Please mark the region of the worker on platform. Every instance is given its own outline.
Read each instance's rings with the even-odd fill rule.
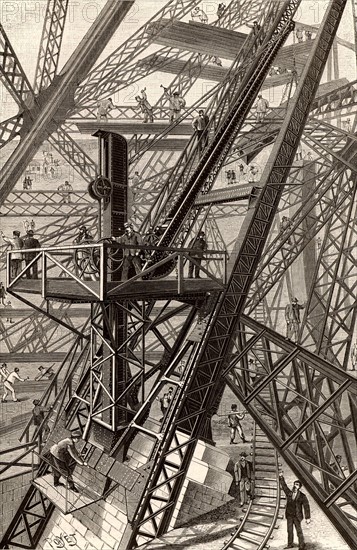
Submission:
[[[302,43],[304,39],[304,35],[303,30],[301,27],[298,27],[295,32],[298,43]]]
[[[285,317],[287,325],[287,332],[286,339],[293,340],[291,341],[297,342],[299,333],[301,320],[300,317],[300,311],[305,308],[305,305],[299,304],[299,300],[295,297],[290,304],[287,304],[285,310]]]
[[[256,113],[257,121],[261,123],[264,119],[266,115],[267,111],[269,107],[269,101],[264,98],[263,98],[262,94],[259,94],[256,103],[255,107],[256,109]]]
[[[37,375],[35,379],[36,381],[45,380],[51,380],[54,378],[55,374],[53,370],[53,366],[50,367],[46,369],[42,366],[42,365],[38,367],[39,374]]]
[[[21,270],[21,266],[23,258],[22,252],[14,252],[11,254],[10,265],[10,274],[12,280],[17,277]],[[0,231],[0,235],[5,243],[10,245],[11,250],[22,250],[24,243],[20,236],[20,231],[15,230],[12,237],[6,237],[2,231]]]
[[[239,487],[240,495],[240,504],[241,508],[244,504],[248,504],[248,502],[251,498],[252,492],[251,493],[252,485],[252,466],[251,462],[247,460],[247,455],[244,451],[240,453],[239,461],[235,463],[234,468],[234,475],[236,486]]]
[[[40,242],[34,236],[34,230],[28,230],[26,235],[23,240],[24,257],[26,266],[27,266],[37,257],[37,252],[33,250],[27,253],[25,249],[36,249],[41,247]],[[26,277],[29,279],[38,279],[38,262],[36,261],[26,270]]]
[[[231,409],[228,415],[228,425],[230,429],[230,444],[236,444],[235,439],[237,431],[243,443],[246,443],[246,441],[241,424],[241,421],[244,419],[246,412],[240,413],[237,410],[237,405],[232,403]]]
[[[9,373],[4,381],[4,393],[2,398],[2,402],[6,402],[7,400],[8,392],[10,392],[11,393],[13,402],[17,402],[18,401],[15,390],[13,385],[16,380],[19,381],[24,382],[24,381],[29,379],[29,376],[25,379],[21,378],[19,374],[19,369],[17,366],[13,371]]]
[[[83,466],[88,466],[88,464],[83,461],[76,449],[75,445],[80,439],[80,435],[77,433],[71,433],[71,436],[64,439],[53,445],[50,449],[49,454],[45,456],[51,463],[53,471],[54,485],[56,487],[64,485],[60,481],[61,475],[67,480],[69,489],[77,493],[80,491],[75,487],[73,479],[73,474],[76,464]]]
[[[211,63],[217,66],[221,67],[223,66],[222,63],[221,59],[217,56],[212,56],[210,59],[210,63]]]
[[[108,120],[108,116],[112,110],[116,108],[116,107],[113,103],[112,98],[107,98],[109,99],[102,100],[98,103],[97,120],[100,122],[105,122]]]
[[[205,233],[202,231],[200,231],[197,237],[196,237],[190,242],[189,247],[193,251],[189,254],[195,261],[199,265],[197,265],[190,261],[189,265],[188,278],[193,278],[193,274],[195,271],[195,278],[200,278],[200,268],[204,255],[204,253],[207,249],[207,242],[205,238]]]
[[[196,18],[197,19],[202,23],[207,24],[208,22],[208,17],[206,13],[200,8],[197,6],[191,11],[191,15],[193,22]]]
[[[58,186],[57,191],[61,194],[62,198],[62,203],[65,204],[70,204],[71,202],[71,193],[73,192],[73,188],[71,184],[66,179],[65,183]]]
[[[208,144],[208,131],[209,117],[205,114],[204,110],[200,109],[197,117],[194,118],[192,122],[192,126],[194,129],[197,137],[198,147],[199,153],[202,153]]]
[[[305,30],[305,37],[306,41],[310,41],[312,38],[312,32],[309,30]]]
[[[146,89],[147,88],[145,88],[141,90],[141,96],[136,96],[135,98],[138,103],[138,107],[139,107],[143,115],[143,123],[150,123],[154,122],[153,109],[147,98]]]
[[[134,248],[124,248],[123,251],[124,261],[123,259],[122,276],[122,280],[127,281],[129,277],[129,269],[133,266],[137,275],[141,272],[141,262],[139,256],[141,251],[135,248],[136,245],[142,245],[143,241],[140,235],[134,230],[133,225],[129,222],[124,223],[124,224],[124,234],[117,238],[117,242],[126,245],[133,245]]]
[[[169,387],[167,392],[166,392],[161,396],[163,397],[157,397],[156,399],[160,402],[160,406],[161,412],[163,416],[160,420],[160,422],[163,421],[171,402],[173,397],[173,387]]]
[[[5,287],[4,286],[3,282],[0,282],[0,299],[1,303],[5,308],[5,300],[7,296]]]
[[[179,92],[170,93],[167,88],[162,85],[161,86],[164,90],[164,97],[168,100],[169,104],[169,119],[171,123],[178,119],[181,114],[181,110],[186,107],[186,102]]]
[[[280,225],[280,238],[283,239],[284,237],[284,233],[288,231],[292,226],[292,222],[291,219],[286,216],[283,216]],[[291,238],[290,236],[287,240],[287,244],[290,245],[292,244]]]
[[[223,3],[219,3],[218,6],[217,11],[217,15],[218,19],[222,17],[226,9],[226,5]]]

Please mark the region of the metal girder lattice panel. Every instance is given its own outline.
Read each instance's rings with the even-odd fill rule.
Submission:
[[[35,76],[35,92],[38,93],[43,89],[47,88],[51,83],[56,75],[59,59],[68,5],[68,0],[48,0],[45,16],[37,64]]]
[[[25,109],[29,106],[29,102],[33,99],[33,94],[31,85],[10,42],[8,37],[2,25],[0,25],[0,76],[1,80],[15,101],[21,108]]]
[[[265,432],[276,448],[296,474],[304,480],[304,484],[348,544],[354,549],[357,538],[357,499],[356,495],[357,471],[354,461],[357,451],[355,418],[357,402],[357,384],[354,377],[314,354],[287,340],[279,334],[246,316],[241,316],[240,340],[234,360],[226,370],[226,378],[230,388]],[[248,355],[254,359],[257,369],[257,379],[252,386],[249,370],[244,367]],[[337,458],[337,454],[343,458],[340,463]],[[266,421],[267,417],[271,419],[272,425]]]

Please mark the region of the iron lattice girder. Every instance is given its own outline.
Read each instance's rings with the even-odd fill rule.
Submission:
[[[233,365],[226,368],[226,378],[230,388],[246,407],[296,474],[300,476],[317,502],[341,533],[349,544],[356,541],[357,530],[346,502],[352,509],[357,510],[356,493],[349,488],[356,483],[357,473],[352,457],[356,454],[356,435],[352,418],[356,406],[357,384],[354,377],[318,356],[289,341],[271,329],[243,315],[240,330],[244,334],[246,344],[240,349]],[[248,354],[256,357],[258,379],[253,388],[249,382],[249,372],[242,365]],[[336,464],[336,454],[343,454],[343,462],[348,464],[348,472],[331,467],[331,460]],[[266,423],[266,415],[272,418],[278,430]],[[267,395],[267,388],[270,392],[270,401]]]
[[[23,122],[23,115],[19,114],[12,117],[0,123],[0,149],[8,143],[13,140],[14,137],[20,134]]]
[[[43,89],[47,88],[53,80],[57,72],[62,41],[68,6],[68,0],[48,0],[45,16],[36,69],[35,74],[35,85],[34,87],[35,93],[38,93]]]
[[[323,172],[321,182],[316,184],[316,189],[310,193],[308,200],[308,206],[301,205],[292,219],[292,227],[282,235],[278,235],[270,245],[269,249],[262,257],[260,265],[254,279],[255,285],[251,287],[246,306],[247,313],[251,314],[256,306],[261,302],[268,293],[281,279],[286,271],[303,251],[306,246],[326,225],[338,208],[354,195],[354,185],[343,168],[337,169],[332,169]],[[314,223],[309,229],[308,235],[301,224],[309,215],[313,215]],[[294,240],[292,246],[288,244],[292,236]],[[339,180],[337,186],[335,180]]]
[[[48,141],[62,156],[87,182],[92,181],[96,177],[98,169],[96,163],[76,142],[64,128],[57,128],[55,132],[53,132]]]
[[[152,469],[145,489],[139,500],[133,524],[133,533],[128,547],[133,547],[145,541],[143,534],[149,539],[167,529],[175,503],[181,489],[184,476],[189,463],[199,434],[215,400],[224,363],[231,350],[234,333],[265,242],[276,211],[284,182],[288,174],[288,166],[292,163],[308,112],[315,93],[345,6],[345,2],[335,1],[329,7],[300,81],[295,97],[288,110],[288,114],[272,152],[271,161],[265,170],[262,180],[267,182],[260,195],[253,213],[247,216],[243,225],[238,254],[227,289],[220,298],[213,319],[209,321],[209,327],[192,360],[194,365],[194,377],[187,380],[182,393],[178,391],[177,404],[178,409],[170,415],[170,426],[166,429],[164,443],[157,443],[155,464]],[[170,453],[174,453],[176,448],[172,438],[174,433],[183,430],[188,436],[188,441],[181,446],[182,457],[175,473],[169,472],[166,461]],[[167,487],[168,497],[158,510],[155,501],[156,519],[161,510],[159,521],[151,521],[150,507],[155,500],[155,491],[159,488],[161,475],[165,475],[171,483],[171,487]]]
[[[318,148],[334,159],[344,164],[353,171],[356,171],[357,167],[357,136],[340,129],[337,127],[324,121],[311,118],[304,132],[304,141],[310,145],[313,149]],[[346,148],[353,143],[355,151],[355,155],[347,159],[344,153]],[[333,147],[330,146],[333,142]]]
[[[182,0],[178,2],[175,0],[170,0],[165,6],[139,29],[135,35],[131,37],[87,75],[77,90],[75,97],[76,109],[80,108],[98,100],[99,97],[104,99],[117,91],[119,82],[123,80],[127,81],[127,66],[152,44],[156,33],[148,31],[153,22],[160,22],[167,18],[166,24],[168,27],[173,19],[180,19],[189,13],[199,2],[199,0]]]
[[[1,80],[13,98],[21,109],[27,109],[31,104],[34,98],[30,82],[29,82],[16,54],[2,25],[0,25],[0,76]]]
[[[326,94],[315,100],[311,113],[312,117],[324,116],[322,115],[332,114],[332,115],[338,111],[345,111],[347,115],[353,107],[357,105],[357,80],[348,83],[333,91]]]
[[[315,340],[317,326],[319,333],[316,343],[316,352],[326,357],[339,357],[339,364],[347,369],[357,311],[355,302],[357,283],[357,260],[353,254],[354,247],[357,240],[357,234],[355,225],[353,221],[356,215],[356,194],[357,190],[356,179],[351,178],[349,182],[352,188],[350,194],[335,212],[327,225],[318,260],[313,275],[313,279],[302,323],[302,329],[301,343],[307,345],[311,337]]]
[[[77,212],[79,208],[83,211],[83,208],[88,207],[92,209],[94,214],[98,209],[98,204],[91,199],[86,191],[74,191],[70,193],[70,203],[64,203],[62,194],[58,191],[37,190],[31,191],[24,190],[22,191],[14,191],[9,195],[8,199],[4,204],[2,208],[2,215],[9,217],[13,216],[17,217],[21,216],[26,217],[30,217],[34,216],[39,217],[58,216],[63,217],[64,211],[69,216],[78,216]]]
[[[29,549],[36,548],[42,536],[48,521],[55,509],[55,505],[46,498],[35,487],[31,485],[22,501],[21,505],[3,536],[0,546],[0,548],[8,548],[11,539],[11,545],[22,548]],[[48,466],[41,464],[38,473],[43,476],[48,470]]]

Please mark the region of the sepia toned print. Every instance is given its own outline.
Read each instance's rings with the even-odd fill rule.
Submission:
[[[0,435],[0,548],[103,550],[161,549],[214,550],[357,550],[357,330],[357,224],[357,0],[55,0],[0,0],[1,161],[0,166]]]

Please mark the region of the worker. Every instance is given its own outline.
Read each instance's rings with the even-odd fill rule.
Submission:
[[[351,363],[352,365],[351,370],[356,370],[357,364],[357,342],[355,342],[351,350]]]
[[[240,495],[240,504],[241,508],[244,504],[248,504],[249,499],[251,499],[252,491],[252,466],[251,462],[247,460],[247,455],[243,450],[240,454],[239,461],[235,463],[234,468],[234,475],[236,486],[239,487]]]
[[[310,524],[310,509],[309,502],[305,494],[301,492],[302,482],[299,480],[294,481],[293,488],[289,489],[281,472],[279,475],[280,480],[280,484],[286,496],[286,501],[285,516],[287,520],[287,524],[288,540],[286,548],[293,548],[294,544],[293,540],[294,536],[293,528],[295,527],[299,543],[299,550],[303,550],[306,548],[301,523],[305,514],[306,523]]]
[[[42,366],[42,365],[38,367],[39,374],[37,375],[35,379],[36,381],[45,380],[52,380],[55,375],[55,373],[53,371],[53,366],[50,367],[46,369]]]
[[[16,380],[23,382],[29,379],[29,376],[25,379],[21,378],[19,374],[19,369],[17,366],[13,371],[9,373],[4,381],[4,393],[2,398],[2,402],[6,402],[7,400],[8,392],[10,392],[12,396],[12,400],[15,402],[19,402],[18,401],[15,390],[13,385]]]
[[[241,413],[237,412],[237,405],[232,403],[231,409],[228,415],[228,425],[230,429],[230,444],[236,444],[235,438],[237,431],[244,444],[246,441],[241,424],[241,422],[245,416],[245,412]]]
[[[193,22],[196,18],[197,19],[202,23],[207,24],[208,22],[208,17],[206,13],[201,9],[197,6],[191,11],[191,15]]]
[[[24,257],[26,266],[27,266],[35,259],[37,255],[37,251],[26,252],[25,248],[26,249],[35,249],[41,247],[40,243],[34,236],[34,230],[28,230],[26,235],[23,241]],[[38,279],[38,261],[36,261],[27,269],[26,274],[27,279]]]
[[[299,26],[296,30],[296,37],[298,41],[298,43],[302,43],[304,38],[303,29],[300,27]]]
[[[115,109],[116,107],[113,103],[112,98],[110,98],[105,100],[101,100],[98,104],[97,119],[99,122],[102,121],[106,121],[108,120],[108,116],[111,110]]]
[[[164,90],[164,97],[168,100],[169,104],[169,116],[170,124],[176,120],[180,117],[182,108],[185,108],[186,103],[183,97],[182,97],[178,91],[171,93],[167,91],[169,90],[162,85],[161,86]]]
[[[139,107],[143,115],[143,123],[150,123],[154,122],[153,109],[151,105],[148,101],[146,92],[146,88],[145,88],[141,90],[141,96],[136,96],[135,99],[136,99],[138,103],[138,107]]]
[[[269,106],[269,102],[264,98],[263,98],[262,94],[259,94],[255,105],[256,111],[257,121],[261,123],[264,119],[266,115]]]
[[[74,484],[73,477],[73,472],[76,465],[87,466],[89,465],[83,461],[76,449],[75,445],[80,439],[80,435],[77,433],[71,433],[70,437],[64,439],[55,444],[50,449],[49,454],[44,457],[49,459],[53,469],[54,487],[63,486],[63,483],[60,483],[60,477],[63,476],[67,480],[69,489],[77,493],[79,492]]]
[[[193,251],[189,254],[195,261],[199,265],[197,265],[192,262],[189,263],[189,267],[188,278],[193,278],[193,272],[195,272],[195,278],[200,278],[200,268],[204,254],[207,249],[207,242],[205,238],[205,233],[202,231],[200,231],[197,237],[193,238],[189,246]]]
[[[72,185],[66,179],[65,183],[58,186],[57,191],[61,194],[62,198],[62,203],[65,204],[70,204],[71,200],[71,193],[73,189]]]
[[[306,305],[299,305],[299,301],[296,297],[292,299],[292,303],[288,304],[285,309],[285,317],[287,325],[287,332],[286,339],[293,340],[291,341],[297,342],[299,333],[301,320],[300,317],[300,310],[304,309]]]
[[[217,66],[222,67],[222,63],[221,59],[217,56],[212,56],[210,59],[210,63],[211,63]]]
[[[3,306],[5,307],[5,300],[7,296],[5,287],[4,286],[3,282],[0,282],[0,300]]]
[[[199,152],[202,153],[205,148],[207,147],[208,143],[208,131],[209,117],[205,114],[204,110],[200,109],[197,117],[194,118],[192,122],[192,126],[194,129],[197,137],[198,147]]]
[[[12,280],[17,277],[21,270],[21,266],[23,258],[23,254],[19,251],[23,248],[24,243],[20,236],[20,231],[14,230],[12,238],[6,237],[2,231],[0,231],[0,235],[5,243],[10,245],[11,250],[18,250],[18,252],[11,253],[10,262],[10,275]]]
[[[45,414],[51,410],[51,406],[47,408],[40,405],[40,400],[36,398],[33,402],[34,406],[32,412],[33,419],[33,423],[35,427],[35,430],[39,430],[37,434],[44,442],[46,440],[50,431],[48,424],[44,422],[45,418]]]
[[[222,17],[226,9],[226,5],[223,3],[219,3],[218,6],[217,11],[217,15],[218,19]]]
[[[123,259],[122,276],[122,280],[124,281],[128,280],[130,267],[134,267],[135,271],[137,275],[141,272],[141,263],[139,258],[140,250],[133,248],[124,248],[123,251],[124,261]],[[134,230],[132,225],[129,221],[124,224],[124,234],[117,238],[117,242],[126,245],[142,245],[143,241],[140,235]]]
[[[160,422],[163,421],[171,402],[173,397],[173,387],[169,387],[167,392],[164,393],[161,398],[157,397],[156,399],[159,400],[160,404],[160,408],[163,416],[160,420]]]
[[[292,226],[292,222],[291,219],[286,216],[283,216],[282,219],[280,226],[280,238],[283,239],[284,237],[284,233],[288,231]],[[289,245],[293,244],[292,243],[290,235],[287,240],[287,244]]]

